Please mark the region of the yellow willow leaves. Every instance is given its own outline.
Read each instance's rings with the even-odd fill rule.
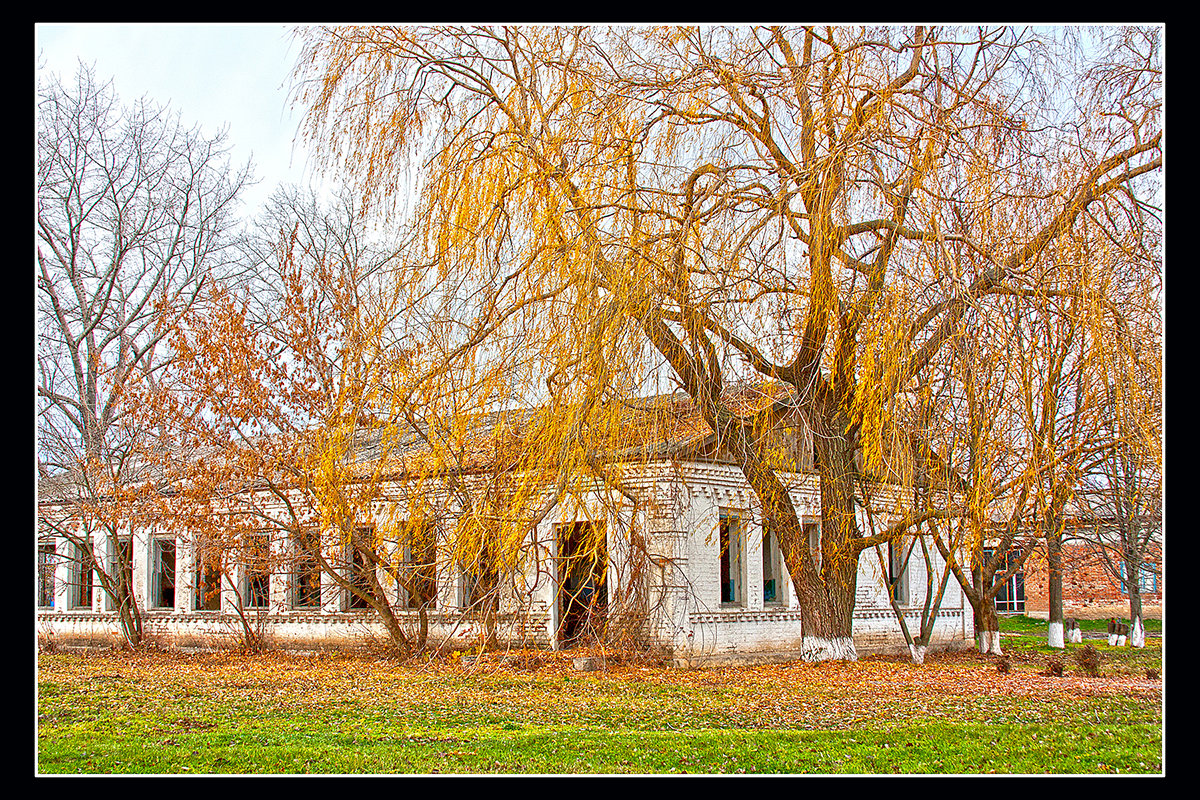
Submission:
[[[638,452],[643,435],[707,436],[687,411],[674,419],[629,411],[647,391],[646,377],[662,366],[716,420],[742,414],[733,386],[742,378],[792,380],[796,406],[849,457],[859,444],[861,469],[875,478],[915,485],[926,462],[1018,474],[1023,445],[1013,419],[1018,367],[1035,374],[1006,325],[1028,312],[1022,301],[1048,303],[1047,286],[1092,278],[1071,272],[1048,251],[1082,219],[1086,180],[1111,182],[1087,213],[1109,212],[1123,165],[1090,179],[1091,142],[1076,147],[1074,128],[1046,133],[1014,115],[1013,87],[1037,76],[1005,73],[1032,47],[1022,31],[958,33],[850,28],[569,29],[450,28],[314,31],[300,73],[322,88],[312,99],[307,131],[329,162],[348,168],[365,204],[401,179],[383,172],[412,133],[399,109],[411,109],[428,149],[401,166],[426,172],[416,230],[441,281],[444,303],[430,319],[431,352],[455,353],[455,367],[440,375],[428,444],[396,456],[425,462],[423,474],[476,470],[494,490],[487,514],[501,522],[538,513],[538,484],[579,493],[592,477],[619,475],[609,455]],[[787,465],[792,456],[763,420],[756,445],[769,463]],[[509,445],[481,420],[500,410],[526,413]],[[1154,170],[1156,143],[1114,140],[1142,170]],[[854,471],[823,463],[828,480]],[[937,439],[913,454],[912,437]]]
[[[313,108],[332,108],[346,88],[343,77],[356,76],[356,101],[373,112],[366,115],[337,114],[331,129],[344,145],[328,155],[329,160],[345,158],[382,199],[390,199],[402,184],[396,168],[399,158],[422,133],[427,110],[422,103],[403,103],[393,106],[385,120],[379,119],[377,100],[383,98],[398,99],[407,76],[396,71],[405,53],[418,42],[405,28],[343,27],[322,29],[323,35],[304,36],[299,65],[317,71],[317,65],[329,65],[332,69],[317,79],[300,81],[297,99]],[[319,132],[310,126],[302,132],[309,143],[316,140]],[[377,137],[372,134],[381,123],[386,125],[389,136]],[[326,153],[313,151],[318,158],[324,158]]]
[[[917,476],[909,439],[909,429],[921,401],[920,395],[928,390],[919,387],[903,392],[902,377],[908,354],[904,347],[908,317],[903,313],[904,303],[890,293],[881,298],[876,311],[858,331],[856,372],[851,411],[853,422],[858,426],[863,464],[866,472],[877,480],[911,486]]]

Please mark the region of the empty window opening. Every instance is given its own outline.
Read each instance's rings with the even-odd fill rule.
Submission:
[[[321,571],[317,553],[320,543],[318,534],[314,531],[304,531],[295,539],[291,581],[292,607],[298,609],[306,609],[319,608],[321,604]]]
[[[150,604],[152,608],[174,609],[175,605],[176,575],[176,545],[174,539],[155,539],[152,544],[152,564],[150,594]]]
[[[399,587],[399,604],[403,607],[415,609],[421,607],[432,608],[436,607],[436,528],[431,525],[419,527],[410,532],[404,547],[402,569],[409,588]]]

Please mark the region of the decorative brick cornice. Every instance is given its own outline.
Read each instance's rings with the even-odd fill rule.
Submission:
[[[275,625],[300,623],[307,624],[358,624],[379,622],[379,616],[372,611],[327,612],[315,611],[275,611],[261,616],[254,612],[248,615],[252,625],[262,624]],[[143,614],[143,621],[154,625],[198,623],[236,623],[238,618],[235,612],[202,611],[195,612],[150,611]],[[35,616],[38,622],[71,622],[88,621],[98,623],[118,623],[118,616],[113,612],[76,611],[56,612],[52,610],[39,610]],[[514,623],[524,620],[528,623],[545,622],[551,617],[548,610],[534,610],[523,614],[513,613],[500,613],[495,616],[497,623]],[[427,613],[429,624],[451,624],[463,621],[472,622],[470,615],[464,618],[458,610]],[[419,618],[416,611],[398,610],[395,617],[402,622],[414,622]]]
[[[797,610],[759,610],[732,609],[712,612],[695,612],[689,613],[689,623],[772,623],[797,622],[801,620],[801,612]]]
[[[748,623],[776,623],[801,621],[801,613],[800,609],[762,610],[729,609],[718,611],[689,613],[688,618],[689,622],[694,624],[711,623],[731,624]],[[893,619],[894,613],[889,609],[854,610],[853,619]],[[941,609],[936,616],[940,618],[955,618],[962,617],[964,612],[960,609]],[[921,611],[915,609],[904,609],[905,618],[918,619]]]
[[[895,615],[891,609],[867,609],[863,610],[855,609],[853,619],[893,619]],[[936,617],[954,618],[963,616],[963,609],[941,609],[936,613]],[[903,609],[902,613],[906,619],[919,619],[921,611],[917,609]]]

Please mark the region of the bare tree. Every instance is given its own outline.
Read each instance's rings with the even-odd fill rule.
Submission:
[[[275,543],[259,570],[298,569],[305,604],[324,605],[331,596],[330,580],[348,607],[374,610],[384,627],[394,652],[405,655],[425,647],[431,561],[423,551],[419,564],[405,554],[436,520],[434,507],[401,501],[386,488],[395,457],[413,436],[395,396],[423,340],[406,335],[419,323],[419,303],[429,290],[418,286],[396,248],[374,241],[350,204],[335,201],[330,208],[291,189],[275,193],[248,243],[256,267],[252,281],[235,288],[215,286],[209,301],[186,314],[168,341],[173,357],[159,391],[148,393],[143,404],[172,436],[163,469],[179,489],[169,501],[173,517],[235,575],[248,537],[265,534]],[[421,617],[415,637],[395,610],[398,588]],[[381,503],[396,513],[379,516]],[[254,632],[242,624],[248,644]]]
[[[1093,551],[1113,579],[1122,584],[1129,597],[1132,645],[1144,646],[1142,587],[1147,572],[1154,571],[1153,558],[1162,554],[1162,476],[1163,454],[1162,404],[1162,344],[1158,281],[1149,281],[1150,290],[1129,291],[1137,282],[1112,287],[1113,301],[1105,315],[1105,351],[1111,354],[1099,379],[1104,412],[1099,423],[1107,446],[1084,472],[1076,499],[1078,528],[1071,540]]]
[[[65,490],[56,499],[70,509],[66,519],[41,515],[43,529],[68,539],[74,551],[94,567],[101,585],[118,611],[122,631],[132,645],[141,642],[141,614],[127,580],[131,549],[120,544],[139,520],[134,485],[152,480],[140,455],[149,432],[132,423],[127,393],[132,384],[153,380],[163,364],[162,344],[181,314],[194,304],[207,281],[220,275],[232,257],[230,246],[238,193],[248,180],[249,168],[232,172],[226,159],[223,136],[206,137],[197,129],[184,128],[175,114],[146,100],[124,108],[108,85],[97,82],[91,70],[80,67],[73,87],[52,76],[39,91],[37,114],[36,260],[38,328],[38,458],[43,474],[56,476],[55,485]],[[108,553],[94,552],[103,541]]]

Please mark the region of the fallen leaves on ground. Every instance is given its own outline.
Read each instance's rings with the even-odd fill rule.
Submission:
[[[39,684],[60,691],[87,691],[91,701],[116,707],[137,694],[139,703],[159,703],[168,719],[187,720],[186,728],[201,723],[188,710],[193,706],[220,707],[246,724],[258,713],[324,714],[333,725],[348,707],[388,716],[402,724],[407,719],[443,720],[469,724],[612,725],[651,729],[703,727],[830,729],[871,722],[881,724],[900,723],[916,717],[1005,722],[1051,721],[1086,698],[1109,697],[1145,708],[1161,707],[1162,682],[1126,675],[1091,677],[1070,672],[1061,677],[1049,677],[1027,669],[1001,674],[990,660],[973,653],[941,654],[922,666],[873,657],[854,662],[800,663],[690,670],[609,661],[604,671],[575,672],[569,654],[539,654],[536,658],[488,653],[469,668],[443,661],[412,664],[345,654],[309,656],[281,653],[252,656],[224,652],[191,654],[159,653],[44,654],[39,657]]]

